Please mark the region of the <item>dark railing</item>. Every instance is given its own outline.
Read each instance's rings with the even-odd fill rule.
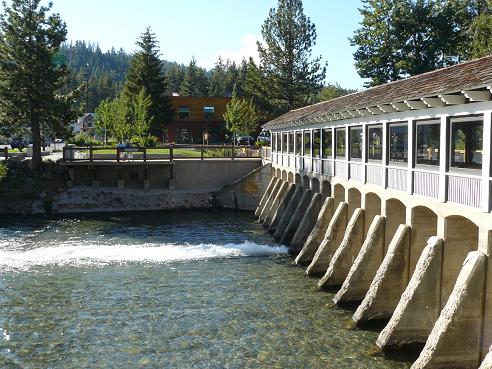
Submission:
[[[182,159],[229,159],[233,160],[236,158],[260,158],[261,154],[258,148],[246,146],[214,145],[184,145],[171,144],[162,146],[150,148],[144,147],[120,147],[116,148],[112,147],[77,147],[68,145],[63,148],[63,161],[67,162],[80,161],[90,161],[88,162],[110,160],[118,162],[127,161],[141,161],[145,162],[155,160],[166,160],[170,161]]]
[[[3,150],[4,157],[5,161],[7,161],[9,157],[9,152],[7,147],[4,147]]]

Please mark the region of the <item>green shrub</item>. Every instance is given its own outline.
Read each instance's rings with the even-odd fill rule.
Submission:
[[[4,163],[0,163],[0,181],[7,177],[8,172],[8,168],[6,164]]]
[[[135,145],[141,147],[156,147],[158,142],[158,138],[154,136],[150,136],[144,137],[140,137],[136,136],[132,137],[131,142],[132,145]]]
[[[98,140],[91,136],[86,133],[79,133],[69,140],[69,143],[74,144],[78,146],[100,146],[102,145],[101,141]]]

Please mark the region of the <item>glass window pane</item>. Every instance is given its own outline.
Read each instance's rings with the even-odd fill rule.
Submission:
[[[339,128],[341,129],[336,129],[336,158],[341,158],[341,159],[345,158],[346,154],[346,144],[345,140],[346,136],[346,132],[345,128]]]
[[[417,123],[416,128],[416,163],[419,164],[435,165],[439,165],[439,157],[440,149],[439,151],[440,139],[440,123]]]
[[[309,131],[305,131],[304,134],[304,156],[311,156],[311,132]]]
[[[204,106],[203,111],[205,120],[206,119],[213,119],[214,117],[214,106]]]
[[[362,127],[353,127],[351,128],[350,129],[350,158],[353,159],[361,159],[362,157],[362,145],[363,131]]]
[[[382,160],[382,150],[383,130],[382,126],[368,126],[368,136],[367,138],[368,144],[367,148],[368,152],[368,160]]]
[[[302,133],[300,132],[296,132],[296,155],[302,155]]]
[[[313,156],[316,157],[320,157],[321,141],[321,137],[320,130],[314,130],[313,133]]]
[[[323,158],[331,158],[332,156],[332,129],[324,129],[323,132]]]
[[[483,121],[471,121],[469,122],[456,122],[452,123],[452,143],[451,147],[452,151],[451,165],[454,167],[476,169],[482,169],[483,130]]]
[[[294,133],[292,132],[288,135],[289,139],[288,150],[289,154],[293,154],[294,152]]]
[[[287,152],[287,133],[283,133],[282,136],[282,152],[285,153]]]
[[[178,110],[178,118],[181,119],[189,119],[190,115],[190,108],[187,106],[180,106]]]
[[[408,162],[408,127],[405,123],[405,125],[391,125],[389,135],[390,145],[390,149],[389,162]]]

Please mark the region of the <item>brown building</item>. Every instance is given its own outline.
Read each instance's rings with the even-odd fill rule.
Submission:
[[[168,142],[201,144],[203,142],[213,143],[224,142],[226,131],[223,115],[227,105],[231,99],[230,97],[197,97],[175,96],[170,98],[175,111],[173,122],[167,125],[167,132],[164,139]]]

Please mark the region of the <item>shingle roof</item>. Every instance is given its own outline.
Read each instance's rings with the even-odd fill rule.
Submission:
[[[419,100],[423,97],[427,97],[456,92],[492,85],[492,54],[485,57],[408,78],[378,86],[359,92],[291,111],[274,119],[263,126],[265,128],[279,128],[288,123],[313,118],[317,118],[328,114],[332,114],[381,105],[412,100]]]

